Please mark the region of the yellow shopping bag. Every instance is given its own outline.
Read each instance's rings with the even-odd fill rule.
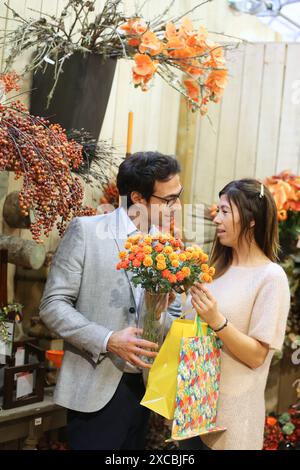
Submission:
[[[145,394],[140,404],[146,407],[168,419],[173,419],[175,408],[177,381],[177,377],[180,355],[180,346],[182,338],[191,337],[195,337],[197,333],[197,315],[194,320],[187,320],[183,318],[188,312],[186,312],[183,316],[178,319],[174,320],[170,329],[150,370]],[[207,335],[207,324],[202,322],[201,323],[203,334]]]

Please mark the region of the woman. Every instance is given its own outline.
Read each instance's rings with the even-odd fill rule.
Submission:
[[[198,315],[213,329],[222,341],[220,394],[218,405],[217,425],[228,428],[225,432],[202,436],[201,448],[232,450],[261,450],[263,445],[265,411],[264,392],[273,352],[282,348],[290,302],[289,285],[284,271],[276,262],[279,249],[277,211],[271,192],[258,181],[251,178],[230,182],[219,194],[220,199],[217,214],[214,219],[216,226],[216,237],[211,256],[211,263],[216,269],[216,275],[213,282],[209,286],[197,283],[191,290],[191,302]],[[199,448],[199,437],[183,444],[186,448]]]

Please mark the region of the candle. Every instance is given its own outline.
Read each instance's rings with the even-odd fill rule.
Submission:
[[[132,144],[133,126],[133,113],[131,110],[128,115],[128,128],[127,141],[127,145],[126,156],[128,156],[131,154],[132,148]]]

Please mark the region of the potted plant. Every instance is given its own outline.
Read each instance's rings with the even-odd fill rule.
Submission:
[[[15,322],[20,322],[22,319],[22,313],[23,305],[16,303],[12,303],[0,307],[0,343],[5,346],[9,341],[14,338],[10,338],[10,330],[9,325]]]
[[[31,105],[31,112],[38,115],[51,116],[65,128],[85,129],[98,138],[107,105],[117,59],[123,58],[133,60],[133,84],[146,92],[154,76],[158,75],[170,85],[184,95],[193,110],[199,109],[203,115],[207,112],[207,106],[210,101],[218,102],[226,86],[228,73],[225,65],[224,46],[211,41],[204,27],[195,28],[192,22],[185,16],[207,2],[198,3],[192,10],[169,21],[167,17],[175,1],[171,1],[161,14],[151,21],[146,21],[142,14],[142,8],[148,1],[136,7],[136,12],[129,17],[123,12],[123,2],[119,0],[106,0],[101,12],[96,13],[95,1],[69,0],[58,16],[54,16],[43,14],[37,19],[26,20],[8,6],[17,22],[19,27],[6,35],[6,42],[11,47],[7,60],[7,68],[11,67],[16,57],[24,51],[34,47],[35,51],[32,61],[27,65],[26,70],[34,72]]]

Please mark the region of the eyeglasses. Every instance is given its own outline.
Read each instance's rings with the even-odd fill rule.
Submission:
[[[167,206],[168,207],[172,207],[177,201],[181,196],[184,190],[183,186],[180,191],[177,195],[173,197],[168,199],[163,197],[152,194],[151,196],[161,200],[165,202]]]

